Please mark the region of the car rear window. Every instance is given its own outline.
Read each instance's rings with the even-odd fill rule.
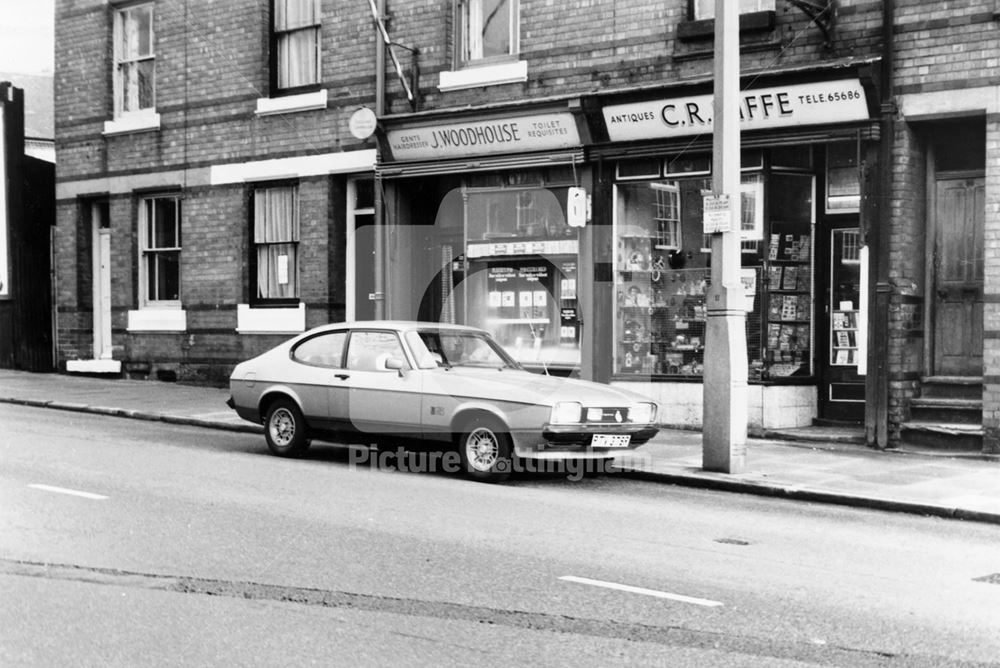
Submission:
[[[302,342],[293,349],[292,355],[295,360],[312,365],[338,368],[342,367],[344,345],[346,338],[346,331],[336,331],[317,335]]]

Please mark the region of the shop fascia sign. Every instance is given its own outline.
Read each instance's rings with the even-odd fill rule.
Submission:
[[[570,113],[559,112],[552,113],[413,127],[387,131],[388,143],[395,160],[418,160],[439,159],[535,151],[567,149],[581,144],[574,116]]]
[[[869,118],[866,97],[860,81],[856,79],[840,80],[745,90],[741,92],[739,104],[742,131],[855,121]],[[713,132],[713,95],[707,94],[607,106],[602,110],[611,141],[628,141],[655,138],[669,138],[709,133]]]

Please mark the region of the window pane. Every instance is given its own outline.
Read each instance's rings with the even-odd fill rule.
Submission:
[[[774,0],[739,0],[740,13],[746,13],[758,11],[774,10]],[[695,19],[703,19],[714,18],[715,0],[696,0],[695,7],[696,14]]]
[[[257,246],[257,257],[258,297],[264,299],[281,299],[294,298],[298,296],[297,285],[297,249],[296,244],[274,244]]]
[[[275,11],[274,26],[276,31],[290,30],[319,23],[319,9],[317,0],[275,0]]]
[[[146,60],[131,63],[124,63],[119,66],[122,85],[122,107],[124,111],[132,111],[154,107],[154,60]]]
[[[124,60],[129,60],[152,55],[152,6],[147,6],[133,8],[123,11],[121,15],[120,58]]]
[[[176,201],[170,197],[153,200],[154,205],[155,235],[150,237],[152,240],[151,245],[157,248],[169,248],[179,246],[176,211]]]
[[[145,256],[147,260],[147,297],[149,301],[179,300],[179,252],[171,252],[149,253]]]
[[[512,29],[511,27],[513,0],[469,0],[465,6],[463,19],[466,32],[464,47],[466,60],[473,60],[496,56],[513,54],[511,40]]]
[[[397,335],[391,332],[361,331],[353,333],[350,339],[347,357],[347,368],[355,370],[376,371],[385,371],[384,361],[391,356],[405,362],[406,358]]]
[[[337,368],[341,367],[344,344],[346,339],[346,332],[338,331],[313,337],[296,347],[293,353],[294,358],[305,363]]]
[[[319,79],[318,44],[319,28],[308,28],[279,35],[277,44],[278,52],[278,88],[289,88],[318,83]]]
[[[296,188],[292,186],[261,189],[255,191],[254,224],[254,240],[258,243],[265,243],[299,241],[299,229]]]

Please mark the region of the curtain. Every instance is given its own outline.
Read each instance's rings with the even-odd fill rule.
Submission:
[[[307,28],[279,35],[277,44],[278,52],[278,87],[282,89],[318,83],[319,79],[318,38],[318,28]]]
[[[278,88],[288,88],[317,83],[319,79],[319,53],[318,49],[320,14],[318,0],[276,0],[275,7],[274,28],[277,33]]]
[[[296,187],[261,188],[255,192],[254,221],[254,240],[257,250],[257,270],[258,296],[265,299],[297,297],[297,246],[300,230]]]

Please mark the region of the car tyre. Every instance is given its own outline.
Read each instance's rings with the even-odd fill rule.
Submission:
[[[468,477],[478,481],[494,483],[504,481],[510,476],[513,466],[513,446],[511,437],[505,425],[495,418],[481,416],[473,419],[466,424],[458,439],[458,448],[463,469]]]
[[[285,457],[300,457],[305,454],[310,444],[305,421],[297,405],[289,399],[278,399],[269,406],[264,424],[266,441],[269,449],[274,455]]]

